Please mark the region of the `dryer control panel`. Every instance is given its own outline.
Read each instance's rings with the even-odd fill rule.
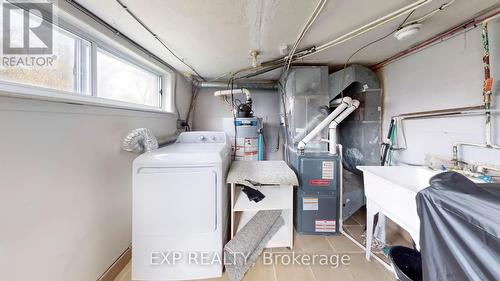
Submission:
[[[184,132],[180,134],[176,142],[179,143],[228,143],[228,139],[226,134],[224,132],[208,131],[197,131],[193,132]]]

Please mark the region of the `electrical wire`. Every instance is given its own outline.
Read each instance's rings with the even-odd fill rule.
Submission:
[[[347,66],[352,58],[361,51],[372,45],[381,41],[385,39],[390,36],[401,28],[413,14],[416,11],[414,10],[408,14],[400,25],[389,33],[383,36],[364,45],[351,54],[345,62],[344,64],[342,77],[341,86],[341,98],[345,97],[344,96],[344,91],[346,84],[345,86],[346,70]]]
[[[300,34],[289,53],[284,73],[288,72],[288,71],[293,60],[293,57],[298,47],[305,35],[316,19],[323,9],[328,0],[320,0],[315,8],[314,12],[313,13],[306,23]]]
[[[288,152],[287,154],[286,150],[288,146],[288,133],[289,135],[288,128],[288,119],[286,105],[286,94],[284,90],[284,87],[280,81],[278,81],[279,87],[278,86],[280,93],[281,91],[281,99],[282,103],[281,105],[283,109],[283,115],[284,121],[283,119],[284,131],[284,136],[283,140],[284,144],[284,152],[286,159],[284,159],[288,162],[289,161],[288,156]],[[278,135],[278,151],[279,149],[279,133]],[[286,79],[284,77],[285,81],[286,83]]]
[[[114,0],[133,18],[147,31],[170,53],[178,60],[182,63],[197,75],[197,77],[203,81],[207,80],[202,76],[189,64],[183,59],[176,54],[159,36],[155,33],[136,15],[120,0]]]
[[[319,46],[312,46],[292,55],[292,60],[294,61],[305,58],[323,51],[337,45],[357,37],[380,26],[408,13],[412,13],[417,9],[429,3],[432,0],[420,0],[411,4],[389,14],[379,19],[354,30],[337,38]],[[225,77],[232,74],[233,79],[249,78],[287,65],[288,56],[283,56],[283,57],[269,61],[263,62],[260,67],[254,68],[244,68],[237,71],[224,74],[218,77]],[[237,74],[248,71],[252,71],[252,72],[243,77],[237,77]],[[258,71],[258,74],[253,73]]]
[[[237,159],[236,158],[237,148],[237,132],[236,119],[235,106],[233,90],[234,88],[234,79],[231,79],[230,82],[231,98],[231,102],[232,106],[231,111],[233,116],[234,134],[234,149],[233,160]]]
[[[186,126],[188,131],[191,131],[190,119],[191,119],[192,114],[194,114],[198,96],[199,95],[200,87],[199,87],[193,83],[192,84],[192,95],[190,104],[188,112],[186,118]]]

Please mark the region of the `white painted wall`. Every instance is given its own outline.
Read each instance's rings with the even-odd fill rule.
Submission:
[[[65,280],[80,281],[96,280],[119,256],[131,244],[131,162],[138,155],[122,151],[120,147],[121,138],[130,130],[139,127],[148,127],[160,138],[173,134],[176,128],[176,115],[142,112],[35,100],[0,97],[0,279],[12,281],[38,280],[43,281]],[[184,117],[190,98],[190,85],[179,77],[177,90],[178,104]]]
[[[483,52],[480,27],[473,30],[418,52],[384,67],[381,71],[385,91],[383,133],[386,137],[391,116],[403,113],[478,105],[482,105],[482,93],[483,73],[482,58]],[[484,115],[473,117],[460,117],[404,121],[404,131],[406,135],[408,149],[400,152],[395,152],[396,159],[404,163],[423,164],[425,153],[452,157],[452,143],[458,141],[484,143]],[[494,107],[498,109],[500,82],[500,20],[489,25],[491,55],[492,74],[495,79],[494,96]],[[475,162],[489,163],[500,165],[500,152],[496,151],[474,148],[464,148],[464,160]],[[495,143],[500,142],[500,120],[495,116],[493,121]]]
[[[264,125],[264,135],[266,143],[264,158],[270,160],[282,159],[281,146],[278,146],[278,137],[280,120],[279,107],[279,97],[277,91],[265,90],[251,90],[253,102],[254,116],[262,118]],[[222,121],[224,117],[232,117],[231,108],[221,97],[214,97],[213,93],[221,89],[213,88],[204,88],[200,90],[193,119],[193,128],[196,130],[208,130],[223,131]],[[244,101],[244,95],[234,96]]]

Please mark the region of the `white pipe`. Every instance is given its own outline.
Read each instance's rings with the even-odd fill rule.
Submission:
[[[401,16],[409,13],[424,5],[426,5],[433,0],[420,0],[413,3],[391,13],[385,16],[375,20],[341,36],[335,39],[316,47],[315,51],[300,57],[300,59],[304,58],[322,51],[352,39],[376,28]]]
[[[302,30],[293,46],[290,51],[287,58],[288,61],[286,69],[288,70],[293,59],[293,57],[300,43],[309,29],[323,9],[325,5],[327,2],[327,0],[320,0],[317,5],[313,13]]]
[[[349,97],[344,97],[342,103],[331,113],[321,122],[309,133],[299,142],[298,146],[298,150],[304,150],[307,143],[310,141],[326,127],[331,122],[349,106],[351,105],[352,101],[353,100]]]
[[[337,153],[337,126],[349,115],[355,110],[359,107],[360,103],[358,100],[352,100],[352,102],[350,106],[346,109],[332,121],[331,122],[329,126],[329,154],[336,155]]]
[[[294,61],[305,58],[318,53],[334,46],[342,43],[354,38],[367,32],[377,27],[411,12],[433,1],[431,0],[419,0],[398,10],[378,19],[371,22],[363,26],[334,39],[313,49],[315,50],[307,49],[311,52],[304,55],[298,55],[294,58],[291,60]],[[288,55],[272,61],[273,62],[280,62],[286,65],[290,57]],[[232,74],[233,73],[238,73],[246,69],[239,69],[241,70],[226,73],[218,76],[215,80]]]
[[[411,21],[407,24],[404,26],[415,23],[420,23],[428,18],[452,5],[456,0],[452,0],[446,3],[445,3],[438,8],[428,13],[416,20]]]
[[[245,94],[247,100],[251,100],[251,94],[249,90],[245,88],[240,88],[242,89],[223,90],[218,91],[214,92],[214,96],[223,96],[235,94]]]

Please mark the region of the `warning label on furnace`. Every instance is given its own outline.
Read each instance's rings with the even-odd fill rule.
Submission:
[[[334,177],[334,162],[332,161],[323,161],[322,164],[322,179],[333,179]]]
[[[336,221],[334,220],[316,220],[315,223],[315,232],[335,232],[336,230]]]
[[[306,211],[313,211],[318,210],[318,198],[310,197],[304,197],[303,200],[303,210]]]

